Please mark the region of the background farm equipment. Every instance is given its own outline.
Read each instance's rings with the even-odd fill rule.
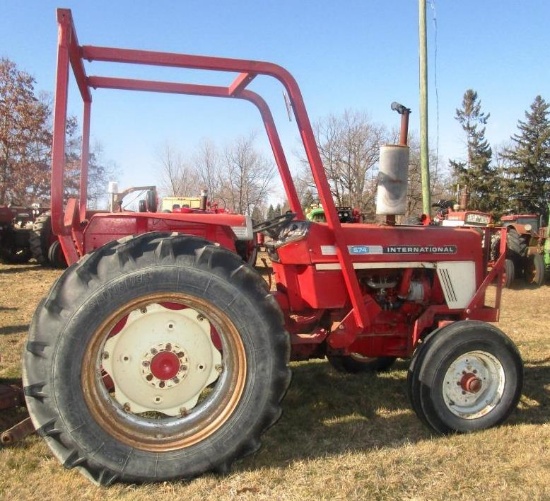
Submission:
[[[362,221],[362,217],[360,212],[358,209],[350,207],[336,207],[338,217],[341,223],[358,223]],[[326,222],[326,218],[324,210],[321,204],[313,204],[306,212],[306,218],[311,221],[318,222]]]
[[[474,210],[468,210],[454,201],[450,200],[440,200],[431,206],[438,209],[433,219],[434,224],[439,224],[443,226],[461,226],[486,227],[493,224],[493,219],[490,214]]]
[[[193,197],[173,196],[168,197],[164,197],[162,198],[160,210],[164,212],[172,212],[173,210],[190,209],[199,209],[206,210],[206,206],[203,205],[202,197]]]
[[[501,217],[499,226],[506,228],[506,257],[505,262],[504,285],[509,288],[516,280],[523,280],[528,286],[537,287],[543,284],[545,279],[545,260],[550,266],[550,256],[546,257],[547,228],[540,228],[540,216],[532,214],[506,215]],[[486,227],[495,224],[491,215],[480,211],[465,209],[467,201],[467,196],[462,196],[460,205],[454,201],[440,200],[432,206],[438,208],[432,222],[444,226],[455,226]],[[494,232],[491,244],[491,262],[495,261],[501,256],[501,240],[500,233]]]
[[[49,209],[34,205],[30,207],[12,206],[0,206],[0,259],[7,263],[22,264],[27,263],[33,256],[31,248],[31,241],[33,230],[33,224],[42,214]]]
[[[537,287],[543,284],[545,280],[545,260],[550,261],[545,255],[547,246],[547,228],[541,227],[541,216],[534,214],[509,214],[501,217],[501,225],[507,229],[507,246],[509,259],[513,262],[515,278],[524,280],[528,285]]]
[[[43,266],[49,266],[62,269],[67,267],[67,263],[63,254],[59,241],[52,231],[51,220],[51,212],[48,210],[37,217],[34,222],[29,237],[29,244],[32,256],[37,262]]]
[[[226,472],[234,461],[259,449],[262,433],[279,419],[282,399],[290,382],[289,361],[325,357],[339,370],[354,372],[382,368],[395,358],[411,358],[407,382],[410,404],[421,420],[437,433],[469,432],[501,424],[516,407],[521,393],[523,373],[521,357],[511,340],[492,323],[498,320],[501,289],[498,279],[494,301],[486,301],[486,289],[503,273],[504,255],[488,270],[491,228],[404,226],[394,224],[407,193],[403,170],[408,166],[407,128],[409,109],[396,105],[402,122],[400,144],[384,146],[380,169],[378,213],[387,216],[388,225],[340,222],[299,87],[289,72],[275,64],[257,61],[79,45],[70,11],[60,8],[57,80],[54,125],[51,223],[69,265],[34,314],[23,359],[23,379],[27,406],[34,425],[66,468],[76,467],[96,483],[109,484],[115,481],[143,482],[195,477],[208,471]],[[84,103],[82,176],[85,180],[92,89],[124,89],[239,99],[255,105],[263,121],[288,200],[289,212],[253,226],[248,216],[200,211],[166,213],[153,210],[153,195],[146,199],[145,211],[87,212],[85,184],[80,186],[80,198],[62,201],[69,72],[71,66]],[[263,98],[248,87],[259,76],[274,78],[285,86],[327,222],[318,224],[305,217],[269,107]],[[84,61],[157,65],[233,76],[228,86],[87,76]],[[262,276],[238,254],[237,241],[254,241],[254,231],[271,236],[266,245],[274,272],[271,291]]]

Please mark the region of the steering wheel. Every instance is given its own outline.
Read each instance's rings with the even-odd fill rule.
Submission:
[[[286,213],[276,217],[269,220],[266,220],[253,226],[253,231],[259,233],[267,233],[270,237],[275,238],[278,236],[279,231],[281,227],[293,220],[297,213],[290,212]]]

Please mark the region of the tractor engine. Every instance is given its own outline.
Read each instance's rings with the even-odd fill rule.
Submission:
[[[374,273],[370,272],[367,274],[360,273],[358,278],[365,292],[373,298],[382,310],[390,311],[400,309],[405,302],[415,303],[420,305],[429,303],[431,299],[432,285],[432,280],[426,271],[422,270],[415,273],[413,269],[405,269],[403,270],[380,270]]]

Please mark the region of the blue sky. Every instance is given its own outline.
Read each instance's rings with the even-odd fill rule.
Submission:
[[[110,0],[56,0],[0,0],[0,57],[7,57],[36,78],[36,89],[53,92],[57,35],[55,8],[72,8],[80,44],[110,46],[265,60],[285,66],[298,80],[312,121],[348,109],[368,112],[373,121],[397,127],[399,117],[389,109],[391,101],[399,101],[412,109],[411,130],[419,131],[418,26],[418,2],[414,0],[313,1],[309,0],[234,0],[230,2],[206,0]],[[491,114],[485,135],[492,145],[499,145],[517,131],[517,124],[538,94],[550,101],[550,2],[544,0],[513,1],[509,0],[428,0],[429,104],[430,147],[437,148],[443,164],[464,156],[464,137],[454,115],[466,89],[477,90],[484,111]],[[248,104],[222,100],[100,90],[93,93],[92,137],[102,145],[104,158],[120,167],[120,187],[160,183],[159,151],[167,141],[185,152],[192,152],[203,138],[210,138],[222,147],[233,139],[258,130],[260,148],[265,147],[258,115]],[[280,88],[269,82],[259,82],[257,90],[265,93],[277,119],[283,117],[281,135],[291,150],[296,147],[298,134],[288,122]],[[174,76],[167,71],[156,70],[132,75],[158,78]],[[90,74],[104,72],[96,62],[88,70]],[[80,115],[80,106],[71,101],[71,112]],[[290,163],[297,163],[289,151]]]

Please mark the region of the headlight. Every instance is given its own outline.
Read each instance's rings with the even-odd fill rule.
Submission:
[[[309,230],[311,222],[307,221],[292,221],[286,226],[282,229],[275,243],[276,247],[286,244],[290,242],[299,240],[305,237]]]

